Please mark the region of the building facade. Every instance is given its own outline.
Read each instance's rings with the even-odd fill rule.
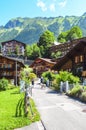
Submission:
[[[43,58],[38,58],[29,66],[32,67],[35,73],[39,76],[44,72],[49,70],[55,65],[55,61],[54,63],[51,59]]]
[[[16,40],[9,40],[11,41],[6,41],[1,43],[1,51],[2,55],[7,56],[16,56],[16,55],[20,56],[24,56],[25,50],[25,46],[27,46],[23,43]]]
[[[37,58],[31,65],[31,66],[35,71],[36,73],[40,74],[44,72],[44,71],[51,70],[58,72],[62,70],[63,71],[67,71],[71,72],[75,75],[80,77],[81,79],[84,78],[82,79],[86,78],[86,37],[78,39],[76,39],[70,42],[62,44],[52,46],[50,49],[51,52],[56,52],[61,51],[62,54],[61,57],[60,57],[56,59],[51,59],[41,58]]]
[[[17,85],[19,81],[20,72],[21,68],[25,67],[24,66],[24,64],[20,61],[12,58],[8,58],[4,56],[0,55],[0,79],[3,78],[5,78],[13,82],[14,82],[15,85]]]
[[[84,77],[82,78],[86,77],[86,38],[79,38],[81,39],[73,40],[70,44],[70,46],[72,46],[70,50],[66,52],[64,56],[60,58],[60,60],[56,63],[52,69],[59,71],[64,70],[72,72],[73,74],[78,76],[80,77]],[[76,45],[73,45],[74,44]]]

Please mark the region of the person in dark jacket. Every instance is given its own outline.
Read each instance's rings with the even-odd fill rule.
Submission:
[[[43,83],[44,83],[44,79],[45,78],[41,77],[40,82]]]
[[[34,79],[32,79],[32,86],[34,86]]]

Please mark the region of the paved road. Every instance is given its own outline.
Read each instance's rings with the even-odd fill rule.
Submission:
[[[57,93],[47,88],[43,89],[41,89],[39,84],[37,83],[36,83],[33,89],[33,97],[36,104],[37,108],[40,113],[42,121],[43,121],[44,125],[46,128],[46,130],[86,130],[86,112],[84,112],[82,111],[86,109],[86,104],[78,102],[78,101],[72,99],[65,95]]]

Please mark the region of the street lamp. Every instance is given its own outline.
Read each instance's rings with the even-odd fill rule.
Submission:
[[[15,78],[16,82],[16,87],[17,85],[17,59],[16,62],[16,80]]]

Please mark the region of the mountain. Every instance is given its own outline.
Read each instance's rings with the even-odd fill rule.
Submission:
[[[70,28],[77,25],[78,26],[82,29],[83,35],[84,36],[86,36],[86,13],[85,13],[81,16],[69,16],[61,17],[63,16],[56,17],[52,17],[46,18],[48,17],[43,17],[27,18],[29,17],[22,18],[20,17],[12,19],[7,22],[5,26],[0,26],[0,42],[6,41],[9,40],[14,39],[18,40],[27,44],[30,44],[38,42],[39,38],[42,33],[48,29],[49,30],[53,32],[56,38],[57,38],[57,37],[61,32],[69,30]]]

